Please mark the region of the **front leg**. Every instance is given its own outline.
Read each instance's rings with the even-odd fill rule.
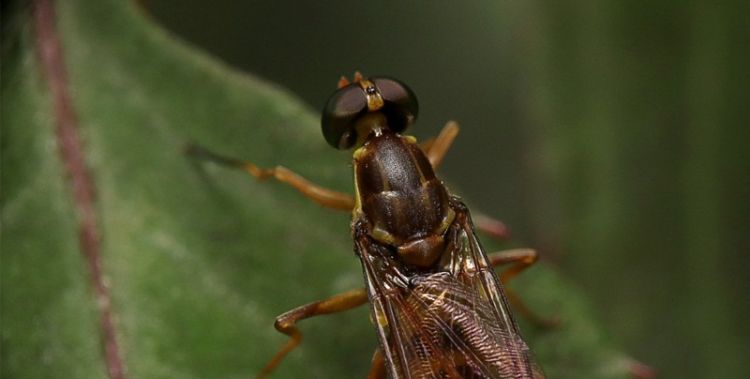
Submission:
[[[538,254],[534,249],[520,248],[495,252],[487,255],[492,267],[508,264],[512,265],[499,274],[500,281],[503,283],[506,296],[517,312],[536,326],[546,329],[553,328],[559,325],[559,320],[555,318],[551,319],[547,319],[539,316],[529,308],[513,290],[504,285],[521,272],[531,266],[538,261]]]
[[[190,144],[186,149],[186,153],[191,156],[196,158],[210,161],[225,166],[240,169],[260,180],[272,178],[278,181],[289,185],[297,190],[311,200],[325,207],[339,210],[350,211],[354,208],[354,200],[352,196],[348,194],[335,191],[322,187],[311,182],[292,171],[282,166],[278,166],[271,168],[261,168],[251,162],[236,159],[223,156],[213,152],[201,146]]]
[[[458,124],[454,121],[449,121],[442,129],[438,136],[431,138],[420,144],[420,147],[426,155],[434,170],[436,170],[442,161],[453,142],[457,136],[460,129]]]
[[[420,147],[426,156],[435,171],[443,160],[452,144],[455,140],[460,130],[458,123],[454,121],[449,121],[437,136],[429,139],[421,143]],[[497,240],[502,241],[509,239],[509,231],[505,224],[501,221],[479,214],[475,214],[474,221],[476,228],[487,234]]]

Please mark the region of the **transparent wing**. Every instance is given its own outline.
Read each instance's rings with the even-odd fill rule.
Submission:
[[[362,261],[371,302],[373,315],[391,378],[494,378],[498,379],[543,378],[542,373],[534,369],[530,361],[527,346],[521,337],[510,313],[502,289],[474,233],[468,213],[458,202],[456,219],[447,234],[447,250],[438,268],[428,272],[414,273],[394,259],[388,249],[364,236],[355,236],[358,252]]]

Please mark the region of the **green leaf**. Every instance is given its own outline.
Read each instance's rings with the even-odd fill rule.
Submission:
[[[347,215],[324,210],[283,185],[254,181],[242,173],[191,161],[181,152],[189,140],[267,166],[282,164],[323,185],[346,192],[351,186],[350,155],[328,149],[318,131],[318,114],[272,84],[235,71],[173,38],[128,4],[112,0],[92,1],[74,0],[57,4],[57,29],[61,37],[71,93],[96,191],[104,273],[111,293],[116,333],[129,378],[244,378],[256,373],[286,339],[272,328],[274,317],[292,307],[362,285],[359,263],[352,252]],[[55,138],[53,105],[47,80],[41,73],[30,16],[21,9],[12,32],[4,33],[2,103],[2,376],[24,378],[104,378],[106,374],[99,319],[86,259],[79,249],[77,212]],[[511,285],[539,314],[562,319],[560,328],[544,332],[520,321],[538,360],[550,378],[626,378],[628,359],[607,342],[606,333],[598,328],[584,299],[551,268],[540,263]],[[305,341],[280,366],[274,377],[364,378],[376,340],[366,308],[302,322]]]

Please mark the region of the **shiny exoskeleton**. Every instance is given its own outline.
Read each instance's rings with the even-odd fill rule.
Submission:
[[[444,235],[455,215],[449,204],[449,196],[444,186],[436,177],[430,164],[422,152],[412,139],[403,138],[387,129],[377,129],[364,146],[358,150],[354,156],[354,164],[357,193],[361,211],[360,218],[366,221],[369,233],[375,240],[393,247],[404,262],[415,267],[430,267],[442,255],[445,245]]]
[[[331,97],[323,115],[323,132],[330,145],[341,149],[356,148],[353,157],[355,193],[352,225],[356,252],[361,259],[374,321],[389,375],[393,378],[543,378],[530,361],[528,351],[509,310],[502,288],[475,234],[468,210],[458,198],[451,196],[441,181],[436,177],[431,163],[414,138],[399,134],[415,121],[418,109],[415,96],[406,85],[390,78],[363,78],[341,88]]]

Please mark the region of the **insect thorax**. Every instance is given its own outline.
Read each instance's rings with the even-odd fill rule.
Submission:
[[[394,133],[387,132],[373,137],[355,154],[354,162],[356,186],[362,213],[368,224],[371,236],[380,242],[393,246],[407,263],[419,266],[428,266],[435,262],[442,252],[444,245],[443,234],[453,219],[454,213],[449,204],[449,195],[442,183],[436,178],[430,163],[414,141]]]

